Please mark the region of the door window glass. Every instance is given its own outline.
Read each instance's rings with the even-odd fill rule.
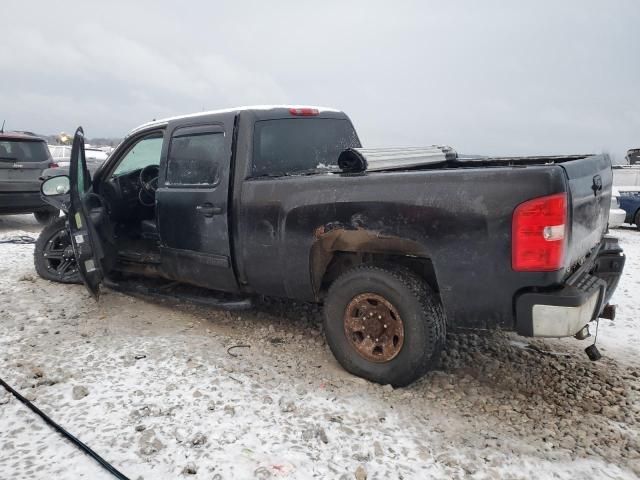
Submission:
[[[166,185],[216,185],[218,178],[218,170],[225,157],[225,136],[223,132],[195,132],[188,134],[176,136],[172,138],[168,159],[168,163]]]
[[[139,170],[149,165],[159,165],[160,161],[162,145],[163,140],[162,135],[158,133],[140,140],[131,147],[120,161],[112,176],[116,176],[134,171]]]
[[[79,152],[79,159],[77,163],[77,180],[78,192],[82,197],[86,192],[86,187],[89,183],[85,181],[86,169],[86,162],[84,154],[84,142],[82,142]]]

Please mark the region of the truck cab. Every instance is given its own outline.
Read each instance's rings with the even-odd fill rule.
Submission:
[[[236,273],[244,271],[244,265],[232,255],[234,249],[244,249],[236,232],[246,227],[234,223],[232,212],[235,203],[239,210],[238,199],[245,181],[258,181],[268,177],[304,174],[335,169],[340,151],[361,145],[347,115],[336,110],[313,107],[254,107],[210,112],[172,118],[143,125],[132,131],[91,180],[84,152],[82,131],[76,133],[70,176],[71,184],[78,184],[78,196],[87,210],[87,223],[94,223],[93,243],[100,244],[101,258],[94,261],[96,279],[108,276],[113,269],[132,273],[141,272],[225,292],[238,293],[249,288]],[[98,290],[97,281],[90,288],[95,295]],[[74,214],[83,216],[81,208]],[[252,263],[252,253],[247,260]]]

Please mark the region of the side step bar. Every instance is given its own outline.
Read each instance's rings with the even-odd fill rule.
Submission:
[[[235,297],[229,294],[222,292],[217,292],[210,290],[195,288],[190,291],[183,291],[189,288],[180,285],[182,291],[170,291],[175,284],[171,284],[157,287],[147,286],[139,282],[129,281],[120,282],[118,283],[105,279],[103,283],[109,289],[137,297],[146,298],[176,302],[185,302],[198,305],[232,311],[245,310],[253,308],[253,302],[251,298],[247,297]]]

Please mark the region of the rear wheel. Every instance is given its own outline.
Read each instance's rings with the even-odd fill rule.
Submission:
[[[34,262],[36,271],[38,275],[45,279],[63,283],[81,283],[69,234],[66,224],[66,217],[59,217],[42,230],[36,242],[34,253]]]
[[[43,225],[48,225],[54,221],[59,217],[59,210],[43,210],[34,212],[34,216],[37,222]]]
[[[640,210],[638,210],[635,215],[634,222],[635,220],[636,227],[639,231],[640,229]]]
[[[396,267],[358,266],[346,272],[331,285],[325,303],[324,325],[328,343],[335,357],[346,370],[356,375],[378,383],[404,387],[419,378],[428,370],[437,366],[438,359],[444,343],[446,331],[445,319],[439,299],[426,282],[408,269]]]

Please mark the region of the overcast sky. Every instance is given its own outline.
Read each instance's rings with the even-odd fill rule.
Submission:
[[[121,136],[140,123],[170,115],[241,105],[287,103],[333,106],[347,111],[366,146],[450,144],[460,152],[486,154],[545,154],[610,150],[620,161],[627,148],[640,146],[640,1],[413,1],[217,1],[24,1],[2,0],[0,59],[0,120],[6,119],[8,128],[50,133],[70,132],[82,124],[88,137]]]

